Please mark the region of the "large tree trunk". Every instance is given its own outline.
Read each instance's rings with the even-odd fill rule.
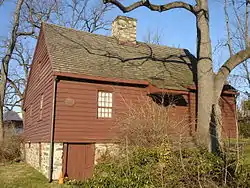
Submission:
[[[0,142],[3,141],[4,137],[4,130],[3,115],[4,99],[5,95],[6,87],[8,72],[9,63],[11,59],[11,57],[15,47],[18,35],[17,32],[18,32],[19,22],[20,13],[22,5],[24,1],[25,0],[18,0],[15,11],[14,16],[13,24],[10,38],[7,51],[6,50],[6,55],[3,57],[1,67],[1,73],[0,92]]]
[[[4,136],[4,129],[3,116],[3,111],[1,107],[0,114],[0,143],[3,142]]]
[[[213,91],[214,75],[212,65],[212,59],[211,44],[209,32],[209,22],[208,5],[206,0],[201,0],[199,6],[200,11],[197,15],[197,54],[198,62],[197,67],[198,95],[198,99],[197,130],[197,138],[198,143],[206,147],[211,151],[210,121],[212,109],[213,97]]]
[[[215,103],[213,103],[212,108],[211,120],[210,124],[211,140],[212,147],[211,148],[213,152],[217,152],[217,153],[222,151],[223,153],[223,145],[222,134],[222,119],[221,108],[219,104],[219,102]]]

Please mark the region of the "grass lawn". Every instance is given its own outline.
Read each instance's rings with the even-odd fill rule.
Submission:
[[[13,164],[0,165],[0,188],[68,188],[72,186],[62,185],[58,185],[57,182],[53,183],[48,183],[48,180],[40,173],[31,167],[24,163],[11,163]]]

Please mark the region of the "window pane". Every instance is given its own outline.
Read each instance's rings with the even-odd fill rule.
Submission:
[[[112,116],[112,94],[111,92],[107,92],[99,91],[98,94],[98,100],[97,98],[98,106],[97,115],[98,117],[111,118]]]
[[[109,112],[108,117],[111,118],[112,116],[111,112],[110,114]]]
[[[112,107],[112,93],[103,92],[99,92],[98,95],[98,106],[103,107]]]
[[[101,106],[101,102],[99,100],[98,102],[98,106]]]

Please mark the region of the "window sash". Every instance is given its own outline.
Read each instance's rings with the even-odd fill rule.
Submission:
[[[112,116],[112,108],[108,108],[98,107],[98,117],[101,118],[111,118]]]
[[[113,93],[109,92],[101,91],[99,91],[98,94],[97,115],[98,118],[112,118],[112,113],[113,109],[112,111],[113,101]]]

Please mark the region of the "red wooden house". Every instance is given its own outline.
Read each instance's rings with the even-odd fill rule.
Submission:
[[[195,131],[196,105],[195,68],[196,58],[190,54],[188,50],[148,44],[136,41],[136,19],[120,16],[112,23],[112,37],[103,36],[43,23],[36,48],[26,91],[24,104],[25,114],[24,128],[25,140],[25,153],[26,161],[46,175],[50,179],[58,179],[61,172],[70,178],[81,179],[91,176],[94,164],[100,153],[113,146],[111,142],[116,133],[111,130],[117,114],[126,110],[125,101],[136,102],[140,96],[157,96],[162,93],[174,96],[180,96],[185,102],[180,105],[177,103],[173,109],[171,117],[176,119],[186,117],[185,123],[191,124],[189,134]],[[228,137],[234,137],[236,133],[235,124],[235,96],[236,92],[229,87],[223,91],[221,103],[223,116],[223,136]]]

